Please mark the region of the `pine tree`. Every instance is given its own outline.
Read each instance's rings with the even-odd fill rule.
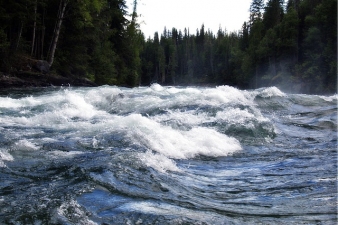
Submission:
[[[262,11],[264,8],[264,0],[253,0],[250,6],[250,21],[249,23],[251,27],[256,20],[261,20],[262,18]]]
[[[284,1],[278,0],[269,0],[266,5],[263,17],[263,21],[265,29],[266,30],[268,30],[275,27],[276,26],[282,21],[284,13],[283,6]]]
[[[57,46],[60,33],[62,24],[65,14],[66,9],[69,2],[69,0],[60,0],[59,6],[55,28],[53,33],[53,37],[51,41],[50,48],[48,52],[47,60],[50,66],[52,66],[54,59],[55,51]]]

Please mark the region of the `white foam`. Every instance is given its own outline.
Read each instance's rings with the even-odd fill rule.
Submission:
[[[53,138],[45,137],[39,140],[43,141],[42,142],[42,143],[46,143],[57,142],[57,139]]]
[[[62,203],[60,207],[56,210],[54,217],[52,219],[52,223],[71,224],[79,224],[92,225],[96,225],[98,224],[89,219],[86,213],[78,202],[72,199],[68,202],[66,202]]]
[[[6,161],[13,161],[14,159],[12,155],[10,154],[5,150],[0,150],[0,159]]]
[[[151,85],[150,88],[155,91],[158,92],[164,91],[166,89],[160,85],[156,83],[155,83]]]
[[[260,96],[261,97],[265,98],[274,97],[282,97],[286,96],[286,94],[279,90],[277,87],[273,86],[274,87],[263,88],[255,90],[258,92],[256,94]]]
[[[214,88],[195,88],[191,87],[187,88],[183,88],[181,89],[172,87],[167,89],[166,93],[174,95],[169,103],[175,103],[176,105],[193,104],[191,103],[200,105],[205,106],[205,105],[218,106],[229,103],[235,104],[242,103],[249,103],[249,100],[245,94],[245,92],[239,90],[233,87],[227,86],[221,86]]]
[[[83,152],[81,151],[68,151],[70,152],[56,150],[54,151],[52,151],[48,152],[46,156],[49,158],[53,159],[64,158],[73,158],[75,156],[83,154]]]
[[[2,168],[7,167],[5,163],[0,159],[0,168]]]
[[[197,95],[201,94],[201,90],[197,89],[198,88],[189,87],[181,88],[173,87],[169,87],[167,90],[167,92],[173,95],[179,94],[190,95]]]
[[[258,121],[259,123],[264,122],[268,122],[269,120],[262,115],[259,111],[253,109],[253,111],[249,113],[248,109],[230,108],[226,111],[220,111],[216,113],[215,119],[219,121],[224,121],[230,124],[240,125],[244,126],[248,128],[254,128],[254,124],[253,123],[254,121]]]
[[[98,148],[99,142],[96,138],[97,137],[93,137],[92,142],[93,149],[94,148]]]
[[[0,108],[16,108],[21,107],[20,101],[18,100],[7,97],[0,97]]]
[[[98,106],[109,110],[112,104],[117,100],[119,95],[123,94],[122,90],[116,87],[102,86],[95,89],[90,90],[86,93],[84,93],[84,100],[94,106]]]
[[[236,123],[240,124],[244,124],[254,119],[255,119],[255,115],[247,111],[249,110],[246,109],[242,110],[238,108],[231,108],[226,111],[223,111],[217,112],[216,117],[217,120],[222,120],[232,124],[236,124]]]
[[[127,113],[134,112],[132,113],[142,112],[154,109],[168,109],[172,107],[183,107],[188,105],[213,106],[217,107],[222,106],[225,104],[253,104],[253,100],[249,98],[250,96],[245,92],[229,86],[222,86],[215,88],[198,88],[190,87],[186,88],[168,87],[163,87],[158,84],[154,84],[148,88],[143,87],[139,88],[127,89],[119,90],[121,89],[112,88],[110,97],[109,90],[100,91],[98,95],[101,97],[95,100],[90,100],[91,98],[87,97],[89,102],[93,105],[106,105],[110,109],[118,113]],[[122,93],[124,94],[122,100],[115,97]],[[91,96],[94,95],[91,90],[91,94],[87,94],[86,96]],[[98,98],[93,96],[92,99]],[[110,101],[106,99],[114,99]]]
[[[85,97],[85,93],[68,90],[64,90],[56,93],[52,96],[37,97],[42,107],[43,111],[36,111],[32,117],[30,114],[30,109],[21,110],[20,117],[15,117],[7,115],[0,118],[0,123],[7,125],[25,126],[38,127],[47,127],[64,129],[71,128],[76,128],[77,124],[74,124],[74,120],[81,120],[89,122],[90,119],[97,118],[99,119],[104,118],[108,115],[107,111],[101,110],[96,108],[93,104],[95,101],[93,92],[90,96],[92,97]],[[89,101],[90,99],[94,102]]]
[[[241,149],[240,143],[236,139],[220,133],[212,129],[200,127],[194,128],[188,131],[175,130],[170,127],[164,126],[138,114],[133,114],[123,118],[125,120],[125,124],[128,128],[129,136],[134,142],[147,147],[170,158],[181,159],[191,158],[201,154],[201,155],[214,156],[226,156],[235,152]]]
[[[221,104],[230,103],[237,103],[235,104],[242,103],[249,103],[248,99],[247,98],[243,92],[236,88],[228,86],[224,85],[226,86],[219,86],[215,88],[211,88],[204,91],[207,100],[215,101],[216,102]]]
[[[35,145],[35,144],[30,141],[26,139],[25,139],[17,141],[14,145],[13,145],[11,149],[14,150],[20,150],[31,151],[38,150],[39,148],[39,147]]]
[[[69,117],[78,117],[88,119],[93,117],[96,113],[96,111],[93,106],[85,101],[84,97],[78,94],[72,92],[68,92],[65,97],[68,101],[70,105],[65,104],[63,112],[64,113]]]
[[[319,96],[319,97],[328,102],[337,101],[338,99],[338,94],[334,94],[336,95],[328,96]]]
[[[161,154],[153,154],[152,152],[148,151],[145,153],[139,153],[138,156],[141,161],[146,165],[155,169],[158,171],[162,172],[171,171],[181,171],[176,165],[176,163],[172,160]]]
[[[4,161],[13,161],[14,159],[12,155],[8,153],[8,151],[0,149],[0,168],[3,167],[7,167]]]
[[[0,97],[0,108],[15,108],[26,107],[30,107],[35,106],[41,104],[41,101],[37,98],[33,97],[29,96],[31,97],[27,97],[20,99],[15,99],[8,97]]]
[[[247,97],[246,92],[237,89],[233,87],[227,86],[219,86],[215,88],[196,89],[198,88],[188,88],[183,90],[180,95],[177,96],[179,101],[186,104],[197,104],[203,106],[210,106],[217,107],[222,106],[226,104],[233,104],[231,105],[240,104],[252,105],[252,100]]]
[[[179,170],[173,159],[185,159],[195,157],[199,155],[214,156],[226,156],[242,149],[239,141],[235,139],[210,128],[198,127],[203,123],[224,120],[230,123],[247,123],[254,120],[259,115],[251,110],[234,109],[231,105],[243,104],[250,107],[254,104],[245,91],[241,91],[235,88],[227,86],[220,86],[216,88],[196,88],[164,87],[154,83],[151,87],[130,89],[104,86],[96,88],[67,89],[40,96],[19,99],[1,98],[0,103],[4,107],[19,107],[20,116],[5,115],[0,118],[1,125],[34,128],[49,128],[73,133],[80,137],[85,136],[93,137],[90,143],[92,147],[99,147],[100,142],[98,134],[102,134],[118,132],[125,134],[128,141],[148,149],[147,153],[141,153],[140,158],[144,163],[161,171],[171,170],[175,171]],[[24,139],[13,144],[13,149],[30,150],[38,150],[40,146],[49,140],[38,140]],[[215,117],[213,113],[198,111],[195,106],[217,107],[217,110],[226,106],[226,110],[218,112]],[[69,153],[56,151],[48,153],[50,157],[72,157],[81,152],[73,152]],[[163,110],[168,112],[147,117],[139,115],[153,109]],[[173,127],[165,125],[165,121],[181,123],[186,130],[178,130]],[[181,111],[182,107],[194,105],[186,111]],[[118,112],[117,116],[110,112]],[[30,107],[36,107],[32,111]],[[128,115],[122,115],[125,111]]]

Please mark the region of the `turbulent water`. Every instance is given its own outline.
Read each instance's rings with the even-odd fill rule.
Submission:
[[[155,84],[151,86],[131,89],[105,86],[93,88],[55,88],[16,90],[5,90],[0,92],[0,224],[337,224],[337,95],[323,96],[284,93],[275,87],[244,91],[229,86],[209,87],[165,87]]]

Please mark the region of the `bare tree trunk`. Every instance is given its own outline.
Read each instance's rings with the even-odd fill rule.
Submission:
[[[43,57],[44,51],[44,45],[45,29],[45,8],[43,11],[42,21],[41,36],[40,43],[41,41],[41,47],[40,51],[41,51],[39,55],[40,59],[44,59],[44,55]]]
[[[53,64],[55,52],[57,45],[58,40],[64,16],[67,4],[68,4],[69,0],[60,0],[60,4],[58,12],[58,16],[52,40],[50,49],[47,60],[50,66]]]
[[[34,56],[38,58],[38,60],[41,54],[40,46],[41,38],[41,34],[42,33],[38,32],[36,34],[35,40],[36,38],[36,43],[34,49]]]
[[[31,56],[33,56],[34,52],[35,43],[36,27],[36,22],[37,6],[37,0],[35,1],[34,14],[34,19],[33,32],[32,41]]]
[[[40,59],[44,59],[44,44],[45,30],[45,26],[43,26],[41,32],[41,37],[40,41],[41,43],[40,52],[40,56],[39,54]]]
[[[20,27],[18,35],[16,44],[15,49],[16,51],[18,49],[21,37],[23,28],[23,23],[24,22],[20,21]]]

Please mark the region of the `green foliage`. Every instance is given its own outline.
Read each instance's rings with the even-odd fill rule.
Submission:
[[[336,91],[337,79],[336,73],[337,65],[336,61],[337,25],[336,0],[288,0],[286,7],[283,0],[268,0],[265,6],[263,0],[253,0],[250,7],[250,21],[244,23],[239,33],[228,33],[220,29],[216,36],[205,29],[203,24],[192,36],[186,28],[183,33],[173,28],[171,32],[165,28],[159,42],[157,32],[153,39],[148,39],[145,44],[145,51],[142,55],[142,72],[141,76],[142,84],[148,84],[155,81],[164,84],[199,84],[206,83],[234,85],[244,88],[257,88],[261,86],[275,85],[290,91],[315,92],[315,93]]]
[[[286,4],[281,0],[260,0],[251,0],[249,21],[244,22],[241,31],[229,33],[221,29],[215,35],[202,25],[193,35],[187,28],[181,31],[174,28],[170,29],[164,28],[162,35],[156,32],[153,38],[145,40],[138,23],[137,0],[134,3],[132,15],[127,15],[125,0],[26,0],[8,1],[0,0],[0,71],[11,74],[17,53],[37,59],[45,59],[52,42],[58,20],[58,11],[60,2],[68,2],[60,31],[52,70],[66,77],[86,77],[99,84],[130,86],[145,85],[155,82],[166,85],[207,84],[226,84],[244,88],[257,88],[262,86],[275,85],[293,91],[324,93],[337,91],[337,0],[288,0]]]
[[[7,71],[14,62],[9,55],[13,55],[18,51],[27,55],[31,53],[37,59],[46,59],[55,33],[56,24],[60,21],[58,17],[60,2],[68,2],[63,18],[56,49],[55,58],[52,69],[63,76],[88,78],[99,84],[134,86],[138,85],[141,71],[141,60],[140,55],[143,48],[144,38],[137,23],[136,0],[132,21],[128,20],[125,0],[84,0],[78,1],[66,0],[32,0],[6,1],[0,0],[0,41],[1,71]]]
[[[107,84],[111,85],[117,83],[117,73],[116,69],[114,65],[115,63],[116,55],[114,51],[112,51],[112,47],[111,47],[109,42],[105,42],[93,52],[93,56],[91,62],[91,67],[95,78],[95,82],[100,85]]]
[[[283,1],[279,0],[269,0],[266,5],[263,17],[263,21],[265,29],[266,30],[268,30],[275,27],[277,25],[282,21],[284,14],[283,5]]]

